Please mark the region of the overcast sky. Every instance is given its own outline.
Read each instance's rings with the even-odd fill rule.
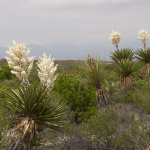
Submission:
[[[6,47],[9,45],[13,45],[12,40],[18,41],[20,43],[26,42],[26,45],[33,44],[43,45],[52,42],[71,42],[76,44],[80,44],[86,42],[99,42],[103,47],[107,47],[109,48],[113,46],[110,42],[109,38],[111,33],[112,33],[112,29],[119,32],[122,37],[119,44],[119,48],[123,46],[137,48],[143,46],[138,38],[138,32],[141,28],[150,31],[150,0],[0,0],[0,46]],[[150,36],[147,41],[147,47],[150,46]],[[114,47],[115,50],[115,44]]]

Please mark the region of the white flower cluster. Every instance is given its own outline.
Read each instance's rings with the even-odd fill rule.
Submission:
[[[58,63],[55,67],[54,64],[54,57],[51,61],[51,53],[48,59],[46,55],[44,52],[43,58],[39,57],[40,59],[37,64],[40,69],[39,71],[37,68],[38,72],[38,77],[39,77],[42,84],[46,86],[49,91],[51,91],[51,90],[53,87],[54,81],[56,80],[57,76],[58,75],[54,76],[54,74],[57,69]]]
[[[138,39],[142,41],[140,42],[145,45],[146,43],[146,39],[147,41],[149,34],[147,33],[149,32],[145,30],[147,29],[144,30],[140,29],[142,30],[138,31],[138,36],[139,34]]]
[[[114,33],[110,34],[110,37],[109,38],[111,43],[117,46],[118,46],[118,42],[119,44],[121,37],[119,32],[118,34],[118,30],[116,33],[113,29],[112,32]]]
[[[32,68],[34,59],[37,56],[32,57],[28,57],[25,59],[24,57],[28,56],[29,52],[30,54],[30,49],[27,50],[27,52],[25,52],[25,43],[23,44],[13,41],[13,43],[15,47],[11,46],[8,46],[9,50],[10,51],[4,51],[9,55],[10,55],[11,58],[7,57],[4,58],[7,60],[9,67],[14,69],[17,71],[11,71],[11,73],[16,75],[19,79],[21,82],[22,80],[22,84],[27,83],[29,84],[28,77]]]
[[[17,71],[11,71],[11,73],[16,75],[19,79],[21,82],[22,80],[21,86],[24,86],[25,83],[28,86],[30,86],[30,84],[28,80],[28,77],[33,66],[33,62],[36,56],[32,57],[28,57],[25,59],[24,57],[28,56],[29,52],[30,54],[30,49],[27,50],[27,52],[25,52],[25,42],[24,44],[20,44],[17,42],[13,41],[13,43],[15,46],[16,47],[10,46],[9,47],[9,51],[5,51],[6,53],[12,57],[13,58],[5,57],[6,61],[7,60],[9,67],[14,69]],[[39,66],[40,70],[38,70],[38,75],[42,84],[44,84],[44,87],[45,85],[47,89],[51,90],[53,86],[55,79],[56,81],[57,75],[55,77],[54,74],[57,69],[57,64],[54,68],[54,59],[51,60],[51,54],[48,59],[45,53],[44,54],[42,59],[40,56],[41,61],[39,61],[38,68]]]

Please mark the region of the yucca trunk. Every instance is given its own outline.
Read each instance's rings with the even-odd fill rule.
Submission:
[[[101,88],[97,88],[99,89],[96,89],[96,98],[97,102],[98,112],[100,112],[102,106],[107,104],[107,99],[105,95],[103,90]]]
[[[147,63],[144,67],[142,71],[142,77],[149,76],[150,76],[150,63]]]
[[[35,140],[35,136],[37,132],[37,124],[33,118],[29,117],[24,117],[26,118],[21,118],[21,120],[15,123],[14,127],[10,128],[7,132],[6,139],[3,147],[4,149],[5,150],[30,150],[32,146],[32,144],[31,146],[33,140]],[[11,144],[8,144],[9,143]]]
[[[125,93],[127,89],[128,90],[132,90],[133,88],[133,82],[131,78],[127,76],[124,76],[120,75],[120,80],[121,88]]]

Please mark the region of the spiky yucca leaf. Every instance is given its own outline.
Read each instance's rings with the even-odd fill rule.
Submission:
[[[139,49],[135,52],[137,56],[135,57],[140,61],[146,63],[144,64],[150,63],[150,47],[148,47],[147,50],[143,50],[142,48]]]
[[[114,50],[115,51],[110,53],[113,55],[110,56],[112,60],[116,62],[116,64],[118,60],[119,61],[122,59],[129,59],[130,61],[134,59],[133,55],[134,57],[134,53],[133,50],[129,49],[131,48],[126,48],[122,50],[122,48],[120,51]]]
[[[128,77],[129,76],[134,76],[134,73],[138,70],[138,66],[133,63],[135,62],[128,60],[130,59],[122,59],[119,61],[117,61],[117,63],[116,67],[115,72],[122,76]]]

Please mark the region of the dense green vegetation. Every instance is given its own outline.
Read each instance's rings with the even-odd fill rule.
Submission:
[[[150,139],[149,135],[150,131],[149,125],[150,101],[149,92],[150,94],[150,78],[146,77],[142,78],[141,73],[144,64],[136,62],[133,62],[138,66],[138,70],[134,73],[135,78],[132,77],[134,87],[133,90],[128,90],[125,92],[122,91],[119,83],[119,76],[115,72],[115,64],[104,64],[104,69],[106,76],[106,80],[102,85],[104,89],[108,99],[109,103],[107,106],[102,107],[101,113],[97,113],[95,96],[96,98],[96,89],[91,86],[86,84],[86,79],[84,75],[78,67],[78,61],[55,61],[55,64],[58,64],[58,70],[55,72],[59,74],[56,80],[51,94],[51,98],[54,102],[56,98],[66,102],[70,109],[69,118],[69,122],[64,125],[63,133],[55,132],[47,128],[44,128],[43,132],[41,132],[39,138],[34,145],[39,145],[44,144],[41,149],[50,149],[50,147],[53,149],[66,149],[69,147],[75,150],[79,148],[82,149],[116,149],[144,149],[148,147],[150,143]],[[2,91],[3,89],[7,90],[19,88],[21,83],[17,78],[10,78],[10,72],[4,71],[9,69],[9,67],[4,67],[3,74],[1,71],[1,75],[6,76],[0,82],[0,92],[1,104],[6,98]],[[1,129],[0,132],[4,132],[12,118],[13,114],[1,108],[0,109],[0,125]],[[32,68],[29,78],[30,85],[34,84],[38,85],[40,81],[37,75],[37,70],[36,61],[34,61],[33,70]],[[57,143],[58,139],[57,136],[62,137],[68,136],[70,138],[61,142],[63,143]],[[4,60],[0,60],[1,68],[9,64]],[[76,122],[74,122],[75,114],[78,114]],[[49,142],[53,143],[53,146],[46,146]]]
[[[67,100],[67,103],[70,107],[72,111],[78,113],[78,122],[88,119],[91,115],[95,114],[93,115],[97,114],[97,109],[95,103],[97,102],[95,101],[96,97],[95,88],[94,88],[91,86],[87,86],[80,82],[81,81],[77,78],[72,79],[72,75],[60,74],[57,79],[57,80],[54,85],[53,90],[53,92],[56,92],[63,97],[66,102]]]
[[[1,66],[0,73],[0,80],[4,81],[4,80],[8,79],[6,80],[10,80],[16,77],[16,76],[11,73],[10,71],[15,69],[8,68],[10,67],[7,65],[2,65],[4,66]]]

